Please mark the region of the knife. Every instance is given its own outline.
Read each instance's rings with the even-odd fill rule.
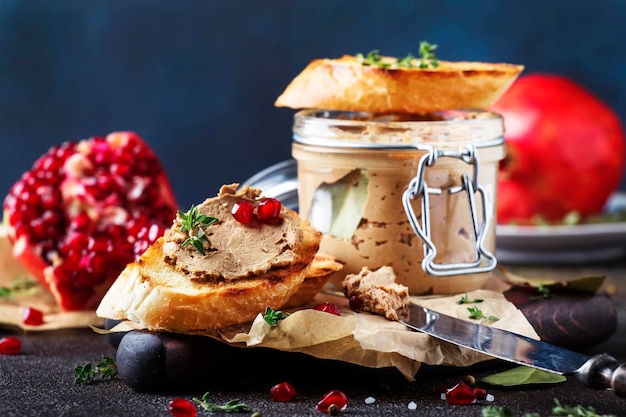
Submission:
[[[441,340],[485,354],[494,358],[562,375],[573,375],[581,382],[594,389],[612,389],[615,394],[621,397],[626,397],[626,364],[619,364],[617,360],[608,354],[600,354],[592,357],[511,332],[460,319],[411,303],[407,313],[399,321],[412,330],[423,332]]]

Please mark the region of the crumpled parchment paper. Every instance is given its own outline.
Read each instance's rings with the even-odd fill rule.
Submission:
[[[491,358],[483,354],[436,339],[426,334],[409,330],[399,322],[390,321],[381,316],[355,312],[350,309],[344,297],[320,294],[313,303],[330,302],[341,307],[341,317],[305,307],[294,312],[274,327],[270,326],[260,314],[245,332],[236,328],[220,332],[220,337],[228,343],[243,344],[249,347],[266,347],[286,351],[305,353],[320,358],[338,360],[373,368],[396,367],[407,379],[412,380],[422,364],[456,366],[468,366]],[[481,323],[538,339],[538,335],[520,311],[500,293],[488,290],[478,290],[467,293],[469,300],[480,299],[484,300],[477,306],[488,316],[495,316],[500,319],[492,323],[482,318]],[[461,295],[430,298],[411,297],[412,302],[464,320],[470,320],[467,307],[474,304],[457,304]]]

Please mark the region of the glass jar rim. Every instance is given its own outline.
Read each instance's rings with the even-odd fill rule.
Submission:
[[[356,148],[380,148],[413,149],[418,145],[447,145],[472,144],[478,147],[488,147],[502,145],[504,128],[502,117],[498,114],[487,110],[450,110],[421,114],[375,114],[364,112],[355,112],[308,109],[297,112],[294,117],[293,138],[296,143],[321,146]]]

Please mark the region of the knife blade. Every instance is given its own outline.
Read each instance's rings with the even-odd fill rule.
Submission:
[[[562,375],[573,375],[581,382],[594,389],[612,389],[615,394],[621,397],[626,397],[626,364],[621,364],[609,354],[600,354],[592,357],[508,331],[457,318],[411,303],[406,315],[399,321],[412,330],[422,332],[441,340],[479,352],[494,358]]]

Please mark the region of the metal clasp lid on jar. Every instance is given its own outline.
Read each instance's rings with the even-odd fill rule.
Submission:
[[[420,144],[415,147],[420,151],[425,152],[419,161],[416,176],[410,181],[409,185],[402,198],[404,209],[413,230],[424,242],[424,257],[422,261],[422,269],[431,274],[440,277],[464,274],[479,273],[492,271],[497,265],[496,257],[485,248],[485,239],[489,224],[492,219],[492,210],[488,209],[484,188],[478,182],[478,172],[479,162],[475,147],[471,145],[467,145],[457,152],[448,150],[436,150],[433,146]],[[472,228],[476,244],[476,255],[473,261],[447,264],[436,263],[437,249],[432,241],[429,208],[429,194],[442,194],[444,188],[430,188],[425,179],[425,170],[435,165],[439,158],[453,158],[458,159],[472,166],[473,170],[472,178],[466,173],[462,173],[460,185],[452,186],[446,189],[448,193],[453,194],[465,192],[468,198]],[[421,226],[410,201],[421,198]],[[477,193],[480,199],[482,218],[478,221],[477,209],[475,197]]]

